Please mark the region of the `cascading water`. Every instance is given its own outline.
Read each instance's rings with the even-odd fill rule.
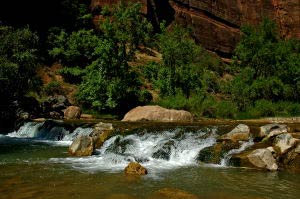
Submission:
[[[224,156],[220,163],[221,166],[227,166],[229,165],[229,161],[232,156],[232,155],[237,154],[243,151],[249,147],[253,145],[254,145],[253,139],[251,139],[247,142],[243,142],[240,147],[241,148],[235,149],[233,149],[227,152]]]
[[[44,122],[40,123],[36,122],[29,122],[21,126],[19,130],[8,134],[8,135],[4,137],[19,138],[29,138],[35,140],[40,140],[49,141],[50,144],[52,140],[53,141],[59,141],[60,146],[61,145],[70,145],[73,140],[77,137],[81,135],[88,135],[92,132],[93,128],[83,128],[79,127],[77,128],[71,133],[62,126],[50,125]]]
[[[97,151],[97,155],[81,158],[54,158],[50,160],[53,162],[70,164],[75,168],[93,172],[99,170],[117,171],[122,170],[126,167],[129,162],[134,161],[140,162],[152,172],[159,170],[170,169],[172,168],[197,164],[196,158],[198,154],[202,149],[213,145],[216,141],[216,129],[208,129],[205,131],[200,130],[196,132],[188,132],[182,133],[179,128],[175,130],[151,133],[136,134],[124,136],[116,135],[105,142],[101,149]]]

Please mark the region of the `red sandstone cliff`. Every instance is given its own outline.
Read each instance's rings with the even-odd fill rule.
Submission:
[[[218,52],[222,54],[229,54],[234,50],[235,46],[239,40],[240,33],[239,29],[241,25],[246,23],[254,25],[258,24],[265,16],[275,20],[277,22],[281,35],[285,37],[291,37],[300,38],[300,0],[133,0],[142,2],[144,6],[142,12],[147,13],[152,12],[149,16],[157,18],[151,21],[158,21],[164,19],[173,19],[177,22],[184,25],[190,25],[193,29],[194,37],[205,47],[210,50]],[[96,6],[101,6],[118,2],[118,0],[92,0],[92,9]],[[168,6],[174,11],[170,12]]]

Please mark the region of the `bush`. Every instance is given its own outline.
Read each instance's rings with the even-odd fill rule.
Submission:
[[[85,74],[86,71],[78,67],[71,68],[65,67],[59,70],[59,74],[62,75],[65,81],[70,83],[77,84],[81,83],[82,79]]]
[[[62,90],[61,83],[57,81],[53,81],[49,83],[44,86],[44,90],[43,88],[45,94],[48,95],[63,94]]]

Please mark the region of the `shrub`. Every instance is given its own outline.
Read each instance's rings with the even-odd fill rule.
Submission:
[[[45,94],[48,95],[63,94],[62,90],[61,83],[57,81],[53,81],[49,83],[44,86],[44,90],[43,88]]]

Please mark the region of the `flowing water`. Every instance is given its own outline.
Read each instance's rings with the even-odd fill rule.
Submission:
[[[300,174],[283,171],[279,172],[267,172],[244,168],[233,168],[227,166],[229,158],[234,154],[244,150],[253,144],[252,140],[242,144],[240,148],[229,151],[218,165],[200,165],[196,160],[198,155],[201,150],[214,144],[218,133],[218,126],[200,128],[192,131],[176,126],[167,130],[149,132],[145,130],[129,135],[117,135],[106,141],[101,149],[97,150],[95,155],[88,157],[68,157],[67,149],[73,139],[81,135],[91,134],[92,128],[78,128],[73,131],[67,130],[62,127],[44,128],[42,123],[27,123],[16,132],[5,135],[0,135],[0,198],[46,198],[88,198],[142,198],[157,198],[154,193],[163,188],[177,188],[198,196],[204,199],[233,199],[237,198],[246,199],[254,198],[279,199],[284,198],[295,199],[300,197]],[[149,173],[147,176],[137,177],[123,175],[123,170],[130,161],[137,161],[147,168]]]

